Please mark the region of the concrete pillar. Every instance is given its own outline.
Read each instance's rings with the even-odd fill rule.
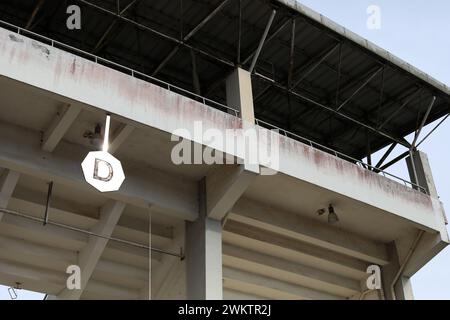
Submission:
[[[240,111],[241,117],[244,121],[254,124],[255,120],[254,110],[252,89],[251,78],[251,74],[247,71],[240,68],[236,68],[236,70],[227,78],[226,83],[227,105],[231,108],[235,108]]]
[[[200,212],[199,218],[193,222],[186,222],[186,255],[187,299],[202,300],[221,300],[223,296],[222,281],[222,230],[221,221],[212,219],[206,216],[206,183],[204,178],[199,184]]]
[[[388,250],[390,261],[388,265],[382,267],[382,282],[385,298],[385,299],[389,300],[393,300],[392,292],[391,287],[395,277],[400,269],[401,263],[397,246],[395,240],[388,245]],[[401,276],[397,281],[394,287],[394,291],[396,300],[413,300],[414,298],[412,287],[409,278],[405,276]]]
[[[438,198],[437,190],[435,186],[431,169],[428,159],[427,155],[423,152],[416,150],[411,152],[411,154],[406,160],[411,181],[412,182],[426,189],[427,193],[434,198]]]
[[[243,122],[243,129],[247,130],[255,127],[255,119],[252,88],[251,75],[248,71],[237,67],[234,72],[227,78],[226,85],[227,105],[231,108],[236,109],[240,112],[240,116]],[[248,161],[244,161],[245,169],[254,173],[259,174],[260,172],[258,164],[252,163],[248,163]]]

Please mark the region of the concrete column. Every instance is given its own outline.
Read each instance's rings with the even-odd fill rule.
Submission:
[[[199,218],[193,222],[186,222],[186,257],[187,289],[187,299],[202,300],[221,300],[223,296],[222,281],[222,230],[221,221],[211,219],[206,216],[206,183],[204,178],[199,184],[200,212]]]
[[[428,159],[427,155],[423,152],[416,150],[411,152],[411,155],[406,160],[411,181],[416,184],[426,189],[429,195],[434,198],[438,198],[437,190],[435,186],[431,169]]]
[[[397,249],[398,244],[394,241],[388,245],[388,250],[390,261],[390,263],[382,268],[382,283],[385,296],[385,299],[392,300],[393,298],[391,289],[392,283],[401,265],[398,248]],[[407,276],[401,276],[397,281],[394,287],[394,289],[396,300],[414,300],[414,297],[412,287],[410,280]]]
[[[254,110],[252,89],[251,78],[251,74],[247,71],[238,67],[231,75],[227,78],[226,83],[227,105],[231,108],[235,108],[240,111],[241,117],[244,121],[254,124],[255,121]]]
[[[226,85],[227,105],[231,108],[237,109],[240,113],[240,116],[243,122],[243,129],[245,130],[250,129],[255,127],[255,119],[252,88],[251,75],[248,71],[237,67],[234,72],[227,78]],[[260,172],[258,164],[251,164],[244,160],[245,169],[254,173],[259,174]]]

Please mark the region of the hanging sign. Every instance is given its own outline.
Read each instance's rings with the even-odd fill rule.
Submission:
[[[124,172],[120,161],[118,160],[108,152],[109,142],[109,137],[110,117],[108,114],[106,121],[104,142],[102,151],[90,152],[86,157],[82,163],[82,168],[86,182],[88,183],[101,192],[110,192],[119,190],[125,178]]]

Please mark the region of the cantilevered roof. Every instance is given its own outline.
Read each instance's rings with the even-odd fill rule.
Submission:
[[[293,0],[119,0],[75,0],[70,2],[54,0],[5,0],[0,3],[0,19],[144,73],[225,104],[225,79],[237,65],[252,71],[256,115],[258,119],[304,137],[358,159],[393,143],[409,147],[405,137],[419,128],[425,117],[425,125],[450,113],[450,88],[382,49]],[[67,6],[73,3],[81,6],[82,30],[69,30],[66,26]],[[431,109],[432,97],[437,97]]]

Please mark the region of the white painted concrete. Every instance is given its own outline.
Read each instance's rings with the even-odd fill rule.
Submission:
[[[195,119],[201,119],[205,130],[211,128],[221,130],[243,128],[242,120],[226,113],[212,109],[194,101],[153,85],[57,49],[47,47],[49,54],[45,54],[34,45],[35,41],[19,36],[20,41],[10,39],[10,31],[0,30],[1,49],[0,62],[0,74],[58,95],[60,99],[105,110],[141,124],[146,125],[171,133],[176,129],[184,128],[193,133]],[[330,190],[334,190],[349,198],[360,201],[416,223],[423,228],[438,230],[440,227],[436,225],[436,215],[442,215],[440,205],[436,200],[391,180],[320,151],[292,139],[280,135],[280,171],[288,175]]]

